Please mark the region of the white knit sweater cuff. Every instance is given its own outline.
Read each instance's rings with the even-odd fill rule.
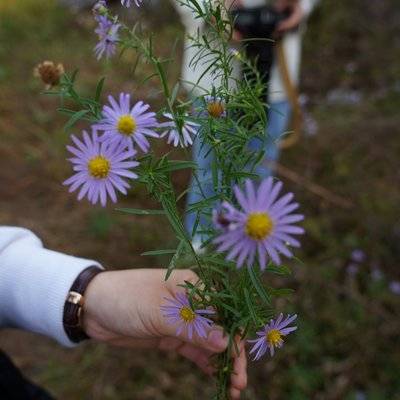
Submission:
[[[0,271],[0,306],[2,310],[0,323],[4,326],[19,328],[52,337],[62,345],[70,347],[74,345],[66,335],[63,325],[63,310],[67,295],[74,281],[83,270],[90,266],[99,266],[98,262],[69,256],[42,248],[39,240],[33,236],[20,241],[14,244],[2,253]]]

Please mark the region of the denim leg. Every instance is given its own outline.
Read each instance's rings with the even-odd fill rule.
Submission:
[[[208,144],[202,144],[200,138],[196,135],[192,149],[192,153],[193,161],[197,163],[198,167],[197,172],[197,180],[192,175],[189,191],[187,197],[187,209],[193,204],[214,196],[214,190],[212,180],[211,164],[213,159],[213,152]],[[185,222],[185,227],[188,233],[191,235],[196,221],[197,215],[196,211],[191,213],[186,213]],[[200,218],[200,225],[204,226],[206,222],[204,218]]]
[[[286,132],[291,115],[291,107],[288,101],[283,101],[279,102],[271,103],[268,112],[268,123],[265,137],[263,141],[258,138],[252,139],[249,144],[249,150],[259,151],[263,146],[265,151],[265,160],[256,167],[255,172],[261,179],[265,179],[271,175],[271,171],[267,163],[274,162],[278,160],[280,154],[279,147],[279,139],[282,134]]]

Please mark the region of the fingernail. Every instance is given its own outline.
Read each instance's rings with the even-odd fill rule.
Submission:
[[[209,333],[208,340],[209,345],[218,350],[222,350],[226,348],[228,344],[228,340],[227,337],[224,337],[223,331],[219,330],[214,330]]]

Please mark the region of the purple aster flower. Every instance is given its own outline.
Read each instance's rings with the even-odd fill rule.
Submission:
[[[108,10],[106,1],[104,0],[98,0],[94,6],[93,5],[92,11],[96,20],[98,19],[100,15],[107,15]]]
[[[94,128],[105,132],[99,140],[106,143],[113,143],[117,142],[122,143],[131,150],[135,142],[143,152],[148,152],[150,145],[146,137],[147,136],[158,138],[159,136],[152,128],[159,127],[154,112],[146,112],[151,107],[140,100],[132,107],[130,106],[130,94],[120,93],[119,103],[111,96],[107,97],[111,106],[104,105],[102,115],[103,119],[98,123],[94,125]]]
[[[235,259],[239,269],[247,260],[247,266],[252,267],[257,252],[260,268],[264,270],[270,259],[278,266],[281,262],[280,253],[289,258],[294,256],[287,246],[300,247],[300,242],[291,235],[299,235],[304,233],[304,229],[293,224],[304,219],[302,214],[290,214],[299,207],[298,203],[291,202],[293,194],[289,193],[278,199],[278,195],[282,187],[282,182],[274,183],[273,179],[270,177],[262,181],[257,192],[251,180],[247,179],[245,183],[246,193],[242,192],[236,185],[234,189],[235,195],[243,211],[238,210],[225,201],[221,206],[227,211],[223,217],[229,222],[229,229],[223,229],[221,235],[213,240],[218,246],[217,251],[222,252],[228,251],[227,260],[231,261]],[[216,228],[220,227],[217,223]]]
[[[361,263],[365,261],[366,257],[366,255],[364,251],[360,249],[356,249],[352,251],[351,256],[352,261],[359,263]]]
[[[257,332],[258,338],[253,340],[248,340],[249,343],[255,343],[249,353],[250,354],[255,354],[253,361],[259,360],[267,351],[269,348],[270,355],[273,356],[276,348],[281,348],[284,342],[283,337],[296,330],[297,326],[288,327],[288,325],[294,321],[297,317],[297,315],[292,316],[288,315],[284,320],[282,312],[276,320],[272,319],[270,321],[261,331]]]
[[[169,113],[162,114],[171,121],[161,123],[159,126],[162,128],[168,128],[161,136],[162,137],[168,136],[168,144],[172,143],[176,148],[179,144],[182,147],[187,147],[193,144],[193,140],[192,137],[196,136],[200,125],[188,120],[183,119],[179,122],[182,127],[178,127],[175,120],[173,115]]]
[[[236,228],[237,224],[234,222],[236,218],[240,218],[240,212],[233,207],[232,205],[224,201],[221,206],[216,209],[212,210],[212,220],[216,228],[223,231],[228,232]]]
[[[121,0],[121,4],[125,7],[129,8],[131,6],[133,2],[139,7],[141,4],[142,0]]]
[[[393,294],[400,295],[400,282],[398,281],[391,281],[389,284],[389,289]]]
[[[73,169],[76,173],[62,184],[70,186],[69,192],[73,192],[80,188],[78,199],[79,200],[86,196],[93,205],[99,202],[105,207],[107,200],[109,196],[113,202],[117,202],[116,190],[127,195],[127,190],[130,186],[124,178],[136,179],[138,176],[129,169],[135,167],[140,163],[132,160],[136,153],[133,149],[127,150],[122,144],[107,144],[98,142],[97,132],[93,130],[91,137],[85,130],[83,133],[83,142],[71,134],[72,140],[76,146],[67,146],[67,150],[74,155],[69,160],[73,165]]]
[[[106,57],[109,58],[115,54],[119,38],[118,31],[121,25],[115,21],[110,20],[107,16],[103,15],[99,15],[95,18],[98,22],[98,27],[94,30],[98,34],[99,40],[98,44],[95,47],[95,52],[98,60],[105,54]]]
[[[384,275],[378,264],[374,263],[372,266],[371,275],[373,281],[379,281],[383,279]]]
[[[347,267],[346,271],[349,276],[353,277],[358,273],[359,269],[359,265],[355,263],[350,263]]]
[[[164,317],[167,318],[169,324],[178,324],[176,334],[179,335],[185,331],[188,335],[189,339],[192,339],[194,333],[200,337],[207,338],[207,332],[213,323],[210,319],[203,317],[203,315],[212,315],[216,313],[211,310],[194,310],[190,304],[189,300],[186,294],[177,292],[174,299],[164,298],[169,304],[160,307],[164,313]]]
[[[358,391],[360,390],[356,391],[355,396],[355,400],[367,400],[367,396],[365,392],[363,391]]]

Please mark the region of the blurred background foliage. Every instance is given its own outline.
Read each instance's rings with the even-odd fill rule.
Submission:
[[[399,193],[400,117],[400,8],[397,0],[323,0],[312,17],[305,38],[303,65],[302,100],[306,113],[305,134],[299,144],[285,151],[281,161],[285,168],[278,172],[289,188],[295,192],[307,217],[305,224],[307,234],[301,254],[302,265],[294,268],[293,276],[285,282],[275,282],[297,289],[294,295],[277,306],[300,313],[299,329],[276,356],[250,365],[250,384],[244,399],[316,399],[375,400],[400,399],[400,277],[398,261],[400,257]],[[95,43],[94,23],[89,10],[74,12],[50,0],[2,0],[0,9],[0,223],[25,226],[37,232],[49,247],[101,260],[109,268],[164,266],[167,260],[163,258],[138,256],[144,251],[167,247],[174,240],[167,224],[157,218],[121,215],[110,207],[105,210],[77,202],[59,183],[69,174],[64,147],[69,135],[62,130],[66,119],[56,113],[57,99],[41,96],[42,85],[32,75],[33,66],[46,59],[64,63],[67,72],[79,68],[79,88],[83,93],[92,94],[99,76],[107,76],[105,92],[130,91],[157,107],[161,106],[156,80],[142,83],[150,68],[143,64],[134,74],[131,68],[134,56],[128,53],[109,63],[97,63],[92,50]],[[13,331],[1,331],[0,346],[7,351],[31,378],[47,387],[60,399],[187,399],[210,398],[212,383],[187,363],[172,355],[122,351],[91,344],[72,350],[66,350],[43,338]],[[158,53],[168,56],[182,30],[177,17],[167,2],[152,0],[151,5],[123,17],[142,21],[146,29],[155,33]],[[155,204],[138,186],[119,205],[150,208]],[[179,76],[181,50],[179,45],[169,72],[172,82]],[[176,185],[182,190],[190,177],[184,172],[176,175]],[[161,152],[169,148],[160,141],[157,146]]]

